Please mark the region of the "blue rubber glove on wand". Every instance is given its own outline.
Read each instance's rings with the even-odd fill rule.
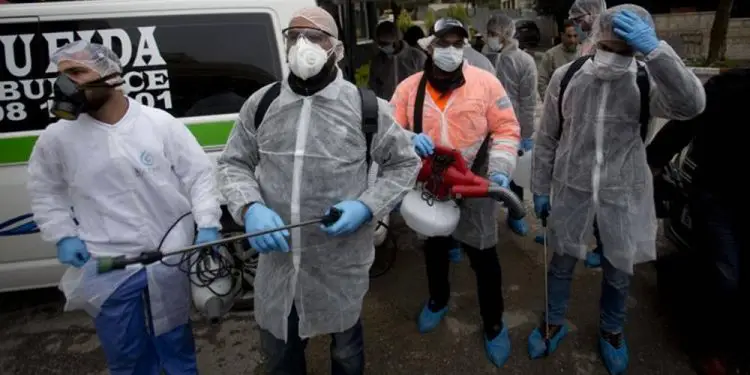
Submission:
[[[533,201],[535,213],[538,218],[546,218],[549,214],[551,207],[550,199],[549,195],[539,195],[533,194]]]
[[[57,255],[60,262],[64,264],[70,265],[76,268],[80,268],[90,259],[90,255],[84,242],[77,237],[67,237],[60,240],[57,244]]]
[[[632,11],[624,10],[614,16],[613,22],[614,26],[613,29],[615,34],[624,40],[638,52],[647,55],[659,46],[659,40],[656,35],[654,28]]]
[[[253,203],[247,210],[244,216],[245,226],[246,233],[250,233],[269,230],[285,226],[279,215],[269,208],[262,204],[258,203]],[[288,252],[290,249],[286,239],[290,235],[288,230],[274,232],[260,236],[252,237],[248,239],[250,245],[260,253],[266,253],[274,251]]]
[[[350,234],[357,230],[366,222],[372,219],[372,213],[366,205],[360,201],[356,200],[350,200],[341,202],[333,206],[342,212],[340,218],[329,226],[321,225],[321,229],[328,234],[334,236],[338,236]]]

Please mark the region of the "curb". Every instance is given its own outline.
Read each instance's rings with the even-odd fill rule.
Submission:
[[[697,75],[717,75],[723,72],[730,70],[729,68],[722,68],[702,67],[687,67],[690,69]]]

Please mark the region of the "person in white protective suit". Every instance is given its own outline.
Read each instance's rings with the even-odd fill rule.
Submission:
[[[521,128],[521,141],[519,149],[523,152],[530,152],[533,146],[532,136],[534,132],[535,122],[534,118],[537,104],[537,70],[536,63],[533,57],[519,48],[519,42],[514,37],[516,31],[513,19],[504,14],[498,14],[491,17],[487,24],[487,44],[489,51],[486,55],[493,63],[496,74],[506,91],[510,99]],[[512,231],[518,235],[525,236],[529,230],[527,223],[524,219],[514,220],[509,217],[508,224]],[[519,198],[523,199],[523,188],[517,185],[511,181],[510,188]]]
[[[607,8],[605,0],[575,0],[568,12],[569,18],[576,25],[576,29],[581,45],[578,52],[583,56],[594,52],[596,44],[591,34],[597,19]]]
[[[367,143],[361,124],[363,105],[357,87],[344,79],[335,64],[343,58],[343,48],[333,16],[315,6],[295,12],[285,33],[290,73],[281,83],[278,94],[269,105],[261,123],[256,127],[256,111],[273,85],[262,88],[246,100],[219,161],[220,188],[227,200],[230,214],[250,232],[274,228],[320,217],[332,206],[342,211],[341,219],[327,227],[302,227],[251,239],[251,245],[261,253],[255,281],[255,318],[261,329],[261,345],[267,357],[267,372],[273,374],[306,374],[305,349],[308,338],[324,334],[332,335],[331,358],[333,374],[362,374],[364,370],[363,332],[360,317],[363,300],[369,285],[369,269],[374,259],[373,232],[377,218],[387,215],[413,186],[421,165],[407,132],[394,122],[389,103],[377,98],[378,116],[377,132],[372,134],[370,157],[380,167],[375,183],[368,187]]]
[[[45,240],[56,243],[59,261],[72,266],[64,275],[60,285],[67,299],[66,310],[83,309],[92,316],[111,374],[118,375],[197,374],[195,351],[189,316],[191,306],[189,278],[182,270],[158,262],[145,267],[135,266],[105,274],[97,274],[96,258],[100,256],[136,256],[142,252],[156,249],[172,224],[190,211],[194,220],[185,217],[164,239],[164,251],[188,246],[193,242],[195,223],[199,229],[196,242],[207,242],[219,239],[221,212],[211,162],[187,127],[164,111],[145,106],[127,97],[116,87],[124,83],[119,58],[105,46],[78,40],[57,50],[50,58],[61,72],[55,83],[54,113],[64,118],[48,126],[39,136],[30,158],[28,187],[34,217]]]
[[[602,297],[600,301],[600,350],[604,364],[611,374],[621,374],[628,366],[628,351],[623,332],[626,316],[628,291],[634,264],[655,260],[656,221],[651,173],[647,163],[640,116],[641,93],[637,83],[645,72],[648,109],[651,115],[669,119],[686,120],[699,115],[705,107],[705,93],[699,80],[669,45],[657,38],[650,14],[641,7],[628,4],[610,8],[597,19],[592,37],[597,44],[595,54],[586,60],[572,76],[565,91],[561,109],[558,104],[561,81],[574,62],[561,67],[553,74],[544,102],[544,108],[533,155],[531,188],[537,216],[548,217],[549,243],[554,251],[548,274],[548,317],[529,337],[529,353],[533,359],[553,352],[567,332],[564,322],[576,260],[585,258],[595,216],[603,245],[602,266],[603,270]],[[635,61],[635,53],[645,56],[643,63]]]

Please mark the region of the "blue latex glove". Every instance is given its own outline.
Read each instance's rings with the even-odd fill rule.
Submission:
[[[352,201],[343,201],[333,206],[342,211],[341,217],[335,222],[329,226],[321,226],[321,229],[328,234],[334,236],[346,235],[354,232],[362,226],[366,222],[372,218],[372,213],[366,205],[360,201],[356,200]]]
[[[262,204],[258,203],[254,203],[248,209],[244,216],[245,226],[246,233],[259,232],[285,226],[279,215],[269,208]],[[274,251],[288,252],[290,250],[286,238],[289,238],[289,230],[283,230],[274,232],[260,236],[252,237],[248,239],[251,246],[260,253],[266,253]]]
[[[647,55],[659,46],[659,41],[653,28],[646,22],[633,12],[628,10],[624,10],[616,14],[613,20],[615,34],[624,40],[637,51]]]
[[[490,176],[490,180],[496,184],[501,186],[505,188],[509,188],[510,180],[508,176],[502,173],[495,173]]]
[[[73,266],[73,267],[80,268],[90,259],[90,255],[84,242],[77,237],[67,237],[60,240],[57,244],[57,253],[58,259],[61,263]]]
[[[520,147],[523,151],[527,152],[531,150],[533,148],[534,142],[532,138],[523,138],[521,142]]]
[[[434,144],[430,137],[423,133],[415,135],[412,139],[415,149],[417,153],[420,157],[431,155],[434,151]]]
[[[537,217],[539,218],[548,216],[551,208],[550,199],[549,195],[538,195],[534,194],[533,197],[534,209]]]
[[[200,228],[196,236],[195,240],[195,244],[202,244],[219,240],[220,236],[218,228]]]

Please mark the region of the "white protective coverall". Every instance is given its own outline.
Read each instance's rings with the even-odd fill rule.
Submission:
[[[592,30],[590,31],[588,36],[584,35],[579,35],[581,45],[579,49],[579,52],[582,56],[594,53],[596,46],[596,39],[593,38],[594,34],[593,26],[595,25],[597,19],[607,8],[605,0],[575,0],[570,9],[569,10],[569,18],[580,24],[582,22],[592,26]]]
[[[366,156],[366,140],[361,127],[361,100],[357,87],[345,80],[339,71],[336,79],[324,88],[311,96],[300,96],[292,91],[286,79],[282,81],[280,94],[269,107],[257,132],[254,126],[254,118],[259,102],[269,87],[262,88],[252,95],[242,108],[227,145],[219,160],[220,189],[227,199],[230,212],[238,223],[243,223],[242,210],[250,202],[261,202],[280,215],[286,225],[320,217],[334,204],[344,200],[359,199],[370,209],[375,219],[388,214],[414,185],[421,163],[414,150],[408,133],[395,123],[388,103],[379,98],[379,128],[372,141],[371,158],[379,166],[378,177],[374,185],[368,187]],[[369,270],[374,258],[373,231],[378,220],[374,219],[351,235],[333,238],[314,226],[290,229],[289,245],[292,251],[288,253],[276,252],[261,254],[255,281],[255,317],[259,326],[283,341],[287,339],[288,319],[293,303],[299,316],[299,334],[301,338],[345,331],[354,325],[360,317],[362,303],[369,286]]]
[[[561,80],[571,64],[560,67],[553,75],[546,93],[543,112],[533,154],[531,189],[536,195],[551,195],[552,199],[549,221],[550,243],[557,253],[584,259],[589,246],[588,239],[592,236],[594,216],[598,223],[604,255],[615,268],[632,274],[634,264],[654,260],[657,223],[654,207],[652,176],[646,160],[645,146],[640,135],[640,95],[636,83],[637,63],[634,57],[597,50],[592,60],[587,61],[572,78],[564,94],[562,109],[564,120],[561,139],[558,103]],[[705,94],[701,82],[667,43],[662,40],[659,46],[645,57],[644,63],[650,79],[650,112],[652,116],[678,120],[687,120],[700,114],[705,106]],[[618,6],[601,15],[594,28],[594,41],[621,40],[612,32],[612,20]],[[640,7],[634,7],[634,11],[653,26],[652,17]]]
[[[181,215],[190,212],[200,228],[220,228],[221,213],[212,163],[184,124],[164,111],[142,105],[129,98],[129,107],[124,117],[114,125],[102,123],[83,113],[74,121],[61,120],[48,126],[39,137],[29,162],[29,189],[34,217],[45,240],[56,243],[62,238],[79,236],[93,258],[80,269],[69,268],[63,278],[60,286],[67,298],[66,310],[84,309],[93,317],[98,316],[101,306],[119,286],[144,266],[134,265],[124,270],[98,275],[96,269],[96,258],[100,256],[134,256],[146,251],[155,250],[170,227]],[[157,262],[147,267],[149,293],[156,337],[188,322],[191,302],[188,276],[176,267],[169,267]],[[191,245],[194,238],[194,221],[187,216],[170,233],[162,248],[167,251]],[[70,207],[75,211],[76,226]],[[166,258],[165,262],[177,263]]]
[[[534,132],[535,122],[534,118],[537,104],[537,70],[536,63],[533,57],[519,48],[518,40],[514,39],[515,27],[512,20],[508,18],[509,23],[496,25],[495,29],[499,34],[504,36],[505,43],[501,51],[494,56],[496,74],[506,91],[510,99],[520,126],[522,139],[531,138]]]

